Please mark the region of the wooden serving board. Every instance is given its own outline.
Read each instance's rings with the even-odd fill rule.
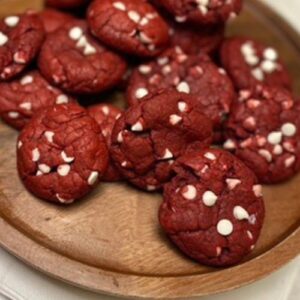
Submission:
[[[214,269],[200,265],[185,257],[172,246],[163,233],[158,224],[157,211],[162,199],[161,195],[156,195],[140,192],[125,184],[102,184],[89,196],[78,203],[69,207],[64,207],[48,204],[33,197],[23,187],[16,173],[15,144],[17,132],[0,123],[0,244],[10,252],[33,267],[59,279],[78,286],[100,292],[124,296],[151,298],[174,298],[206,295],[230,290],[255,281],[269,274],[285,264],[300,252],[300,175],[287,183],[275,186],[265,187],[266,212],[266,220],[259,243],[252,255],[239,265],[228,269]],[[282,54],[295,78],[295,88],[300,95],[300,38],[282,19],[256,1],[247,1],[245,12],[230,28],[230,34],[247,34],[261,39],[277,47]]]

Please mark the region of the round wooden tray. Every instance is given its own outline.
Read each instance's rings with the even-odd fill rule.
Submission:
[[[15,143],[17,132],[0,123],[0,244],[10,252],[35,268],[59,279],[78,286],[99,292],[124,296],[152,298],[174,298],[206,295],[230,290],[255,281],[281,267],[300,252],[300,175],[285,184],[265,188],[266,210],[266,220],[259,243],[252,255],[239,265],[228,269],[214,269],[197,264],[180,254],[168,241],[158,225],[157,210],[161,201],[161,195],[155,195],[139,192],[125,184],[103,184],[89,197],[70,207],[61,207],[45,203],[31,196],[23,187],[17,175],[15,164]],[[277,47],[285,58],[296,80],[295,88],[300,92],[300,38],[282,19],[256,1],[247,1],[245,12],[230,28],[229,34],[247,34],[261,39]]]

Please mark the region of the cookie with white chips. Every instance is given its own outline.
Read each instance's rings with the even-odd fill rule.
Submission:
[[[89,115],[95,119],[98,124],[101,128],[102,134],[106,141],[108,149],[110,148],[111,144],[111,137],[114,126],[117,120],[121,117],[122,111],[121,109],[108,103],[101,103],[99,104],[93,105],[87,108]],[[122,175],[121,174],[115,165],[112,159],[110,159],[108,167],[102,179],[104,181],[111,182],[118,181],[122,179]]]
[[[38,63],[39,68],[43,76],[54,85],[70,93],[87,94],[98,93],[118,85],[126,71],[127,63],[121,56],[108,49],[97,41],[89,32],[85,21],[75,20],[68,22],[53,33],[49,33],[42,47]]]
[[[234,106],[231,114],[226,125],[225,132],[227,139],[224,144],[224,148],[231,151],[247,164],[256,174],[261,183],[276,183],[281,182],[290,178],[298,172],[300,168],[300,105],[295,100],[291,93],[285,89],[276,87],[264,87],[260,86],[252,91],[243,89],[240,93],[239,100]]]
[[[214,129],[219,130],[226,116],[230,111],[231,105],[236,96],[232,82],[224,70],[216,66],[213,62],[206,54],[188,55],[182,51],[181,47],[174,47],[165,51],[154,61],[140,65],[132,73],[127,90],[126,99],[130,106],[140,102],[147,101],[147,97],[152,96],[163,90],[176,90],[183,93],[192,95],[200,106],[203,107],[203,112],[213,121]]]
[[[35,58],[39,51],[44,39],[44,30],[42,22],[36,14],[32,13],[27,13],[19,15],[13,15],[7,16],[0,20],[0,58],[1,56],[0,65],[0,81],[6,81],[15,77],[23,71]]]
[[[195,149],[202,149],[207,147],[211,144],[212,138],[212,125],[210,120],[202,113],[202,109],[197,105],[195,105],[195,100],[192,96],[174,91],[169,91],[158,95],[137,105],[131,107],[117,120],[113,131],[110,152],[115,163],[123,176],[129,181],[136,186],[147,191],[153,191],[160,190],[165,183],[169,181],[172,175],[171,167],[175,160],[186,152]]]
[[[173,168],[177,175],[164,188],[164,200],[160,208],[159,215],[160,224],[168,236],[183,253],[202,264],[221,267],[237,264],[253,250],[260,234],[264,219],[264,204],[262,196],[262,187],[258,184],[254,173],[249,169],[238,159],[228,152],[222,150],[208,149],[188,154],[182,157],[175,163]]]
[[[112,48],[130,54],[145,57],[157,56],[168,44],[169,40],[169,28],[167,24],[154,8],[150,4],[145,1],[137,0],[96,0],[89,6],[87,17],[91,32],[104,43],[108,45]]]
[[[69,204],[85,196],[96,187],[107,168],[108,162],[108,152],[106,143],[101,133],[101,129],[94,119],[90,117],[85,109],[73,103],[57,105],[42,111],[33,118],[24,128],[18,138],[17,147],[17,164],[19,175],[25,186],[28,190],[36,196],[47,201],[65,204]]]
[[[64,104],[75,101],[73,98],[65,94],[60,90],[54,87],[47,82],[38,71],[31,71],[26,73],[21,77],[12,81],[0,83],[0,117],[9,125],[17,129],[22,129],[39,110],[47,108],[56,104]]]
[[[174,16],[174,20],[179,23],[191,22],[198,25],[207,25],[218,24],[223,23],[229,20],[237,17],[240,12],[242,8],[242,0],[155,0],[155,3],[158,3],[162,5]]]
[[[284,63],[280,58],[277,50],[251,38],[243,37],[233,37],[224,40],[220,50],[220,60],[223,67],[231,78],[235,86],[238,90],[243,89],[255,88],[256,85],[260,85],[262,84],[272,86],[280,86],[291,90],[292,81],[288,71]]]

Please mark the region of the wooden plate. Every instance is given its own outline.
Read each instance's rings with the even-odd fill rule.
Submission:
[[[151,195],[137,191],[125,184],[103,184],[92,194],[81,202],[66,208],[48,204],[32,197],[23,187],[17,176],[15,164],[15,148],[16,132],[2,124],[0,131],[0,242],[3,247],[30,265],[54,277],[75,285],[92,290],[116,295],[155,298],[171,298],[206,295],[230,290],[252,282],[266,276],[286,263],[300,252],[300,176],[284,184],[265,188],[266,208],[266,220],[260,240],[254,253],[238,266],[228,269],[214,269],[199,265],[180,254],[168,241],[160,229],[157,218],[157,210],[161,201],[161,195]],[[230,33],[241,34],[245,33],[261,39],[277,47],[284,56],[296,80],[296,89],[300,91],[300,38],[276,15],[255,1],[247,1],[247,7],[241,18],[233,24]]]

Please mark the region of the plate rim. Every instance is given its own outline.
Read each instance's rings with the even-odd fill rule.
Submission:
[[[252,283],[263,278],[277,270],[300,254],[300,226],[278,244],[262,254],[246,262],[231,268],[217,270],[210,273],[179,276],[153,276],[126,274],[105,270],[84,264],[47,248],[17,229],[0,215],[0,246],[19,259],[35,269],[44,273],[51,277],[81,288],[99,293],[122,297],[141,298],[170,299],[205,296],[229,291]],[[288,22],[266,5],[257,0],[250,0],[247,6],[266,11],[265,16],[272,22],[280,23],[280,29],[285,33],[287,37],[296,47],[300,52],[300,36]],[[241,272],[243,272],[243,282],[239,281]],[[1,191],[0,197],[6,197]],[[18,250],[22,244],[22,253]],[[56,266],[64,265],[61,269]],[[101,280],[101,289],[98,285]]]

